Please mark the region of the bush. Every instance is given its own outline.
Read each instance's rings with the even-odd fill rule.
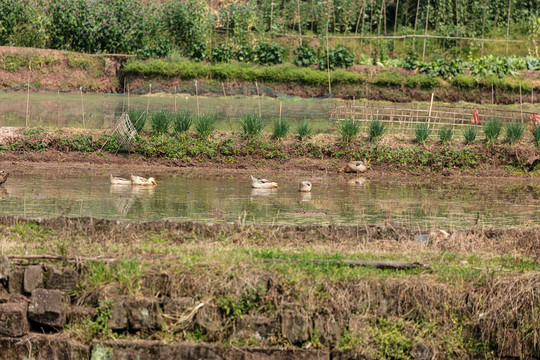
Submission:
[[[247,138],[252,138],[258,136],[261,132],[263,128],[263,120],[259,115],[255,114],[249,114],[241,118],[241,124],[242,130],[244,134]]]
[[[477,83],[476,79],[472,76],[463,74],[459,74],[452,78],[451,83],[453,86],[458,87],[464,89],[470,89],[474,88],[477,84]]]
[[[190,60],[197,62],[199,62],[206,59],[207,57],[207,46],[206,42],[202,41],[198,42],[196,42],[192,44],[188,47],[186,49],[186,54]]]
[[[174,114],[174,119],[173,123],[174,131],[176,134],[180,134],[184,132],[188,131],[191,126],[193,121],[193,117],[192,114],[186,111],[182,111]]]
[[[270,65],[281,64],[283,61],[283,57],[284,47],[276,43],[261,43],[256,46],[254,50],[254,55],[255,61],[261,65]]]
[[[152,114],[151,118],[152,134],[155,135],[159,135],[167,133],[171,122],[172,116],[170,112],[161,110]]]
[[[297,129],[298,137],[301,141],[302,140],[306,138],[310,138],[312,135],[312,129],[308,121],[304,119],[304,120],[300,122],[297,125]]]
[[[234,55],[235,59],[241,62],[252,62],[254,58],[254,49],[246,45],[241,45],[234,53]]]
[[[426,90],[431,90],[439,85],[439,79],[431,77],[425,74],[410,76],[406,78],[405,82],[405,86],[412,89],[418,88]]]
[[[500,121],[496,119],[491,119],[486,122],[486,123],[483,128],[483,129],[485,136],[486,141],[488,145],[492,145],[495,143],[499,136],[501,132],[502,126]]]
[[[450,127],[444,127],[439,130],[439,137],[441,144],[445,145],[449,143],[450,143],[451,140],[453,136],[453,129]]]
[[[384,133],[386,129],[385,128],[385,123],[377,119],[373,120],[369,123],[368,135],[368,139],[369,141],[373,141],[379,139]]]
[[[523,126],[520,123],[514,122],[506,125],[505,128],[506,135],[505,140],[511,145],[512,145],[517,142],[523,138],[524,130]]]
[[[201,60],[205,58],[202,55],[206,53],[206,44],[205,35],[209,30],[209,25],[207,19],[207,15],[206,1],[202,0],[186,0],[181,2],[172,1],[168,2],[164,10],[164,19],[171,38],[175,45],[184,50],[185,54],[191,59],[196,60]]]
[[[147,115],[146,110],[134,108],[128,110],[128,114],[130,121],[134,127],[138,134],[139,133],[140,133],[143,129],[146,123],[147,117]]]
[[[342,122],[339,129],[341,136],[341,140],[342,142],[347,144],[354,140],[358,135],[360,130],[360,124],[357,120],[353,119],[349,119]]]
[[[317,62],[316,51],[310,44],[304,44],[294,50],[294,54],[296,55],[296,59],[294,60],[294,64],[298,66],[305,67],[309,67]]]
[[[391,71],[381,71],[381,72],[377,74],[375,78],[374,83],[380,86],[384,86],[393,87],[401,86],[404,80],[403,76],[395,72]]]
[[[228,62],[232,59],[233,55],[231,47],[224,44],[220,44],[212,49],[211,51],[211,55],[210,57],[212,62]]]
[[[474,142],[477,136],[477,129],[474,127],[468,127],[464,132],[465,144],[470,144]]]
[[[204,114],[200,116],[199,116],[195,123],[195,128],[198,134],[199,138],[203,139],[207,139],[215,129],[215,121],[216,121],[214,116],[209,114]]]
[[[288,120],[281,118],[283,119],[276,119],[273,124],[273,132],[272,137],[275,139],[281,139],[285,137],[289,133],[290,127],[290,123]]]
[[[431,132],[431,130],[428,123],[420,123],[416,125],[415,130],[415,137],[417,142],[424,145],[429,136]]]
[[[354,64],[354,55],[342,45],[340,45],[336,48],[331,48],[327,55],[326,49],[319,59],[319,65],[321,70],[327,70],[328,66],[328,62],[331,70],[338,68],[348,68]]]
[[[535,145],[535,146],[540,147],[540,124],[536,124],[532,126],[531,132],[533,137],[533,141]]]

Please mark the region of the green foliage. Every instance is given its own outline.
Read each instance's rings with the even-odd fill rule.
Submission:
[[[185,132],[188,131],[191,126],[193,122],[193,118],[192,114],[186,111],[175,112],[173,119],[173,125],[175,134],[180,134]]]
[[[263,120],[259,115],[255,114],[249,114],[242,117],[241,122],[242,131],[247,138],[252,138],[260,135],[263,128]]]
[[[212,49],[210,58],[212,62],[230,62],[233,56],[232,49],[230,46],[224,44],[220,44]]]
[[[522,125],[517,122],[514,122],[506,124],[505,129],[506,134],[505,138],[506,142],[512,145],[522,139],[524,134],[524,129]]]
[[[375,80],[374,79],[375,84],[382,86],[394,87],[396,86],[400,87],[404,81],[405,79],[403,76],[395,72],[391,71],[382,71],[376,75]]]
[[[258,5],[254,2],[236,2],[229,4],[224,4],[219,7],[216,22],[222,25],[229,30],[239,43],[244,44],[248,42],[248,37],[253,29],[255,29],[259,24],[260,18],[260,14],[258,10]]]
[[[112,331],[109,327],[109,322],[111,315],[112,301],[110,300],[99,301],[99,305],[96,313],[95,320],[89,319],[86,320],[86,324],[91,335],[100,339],[109,339],[113,337]]]
[[[339,129],[341,137],[341,141],[346,144],[350,143],[352,141],[358,136],[360,129],[360,122],[354,119],[348,119],[340,123],[340,125]]]
[[[486,141],[488,145],[493,145],[497,140],[500,134],[502,129],[502,125],[500,121],[496,119],[489,119],[483,127],[483,129]]]
[[[284,138],[289,133],[290,127],[290,123],[287,119],[283,118],[281,119],[277,119],[273,122],[272,137],[275,139],[279,139],[277,140]]]
[[[415,130],[415,137],[417,142],[424,145],[428,138],[431,132],[431,129],[429,128],[429,124],[426,122],[422,123],[420,123],[416,125]]]
[[[146,110],[141,109],[137,108],[132,108],[128,110],[128,113],[129,119],[132,124],[138,133],[140,133],[144,128],[146,123],[147,117],[147,115]]]
[[[111,283],[117,282],[131,293],[137,290],[140,286],[140,278],[143,272],[142,268],[138,261],[134,260],[121,260],[114,263],[105,263],[97,261],[91,261],[87,263],[89,275],[88,278],[90,285],[95,286],[100,286]]]
[[[500,78],[504,78],[508,74],[515,75],[516,70],[512,62],[507,59],[491,55],[489,55],[480,58],[474,61],[471,67],[471,75],[479,77],[483,77],[491,75]]]
[[[172,116],[170,112],[163,110],[161,110],[151,114],[151,118],[152,134],[155,135],[160,135],[168,133],[169,128],[172,120]]]
[[[468,127],[464,132],[465,144],[472,144],[475,140],[477,136],[477,131],[476,127]]]
[[[393,322],[384,318],[380,318],[376,325],[370,328],[372,337],[378,352],[377,358],[382,359],[391,359],[395,360],[402,359],[409,359],[413,344],[413,338],[406,333],[405,323],[401,319],[396,322]]]
[[[328,63],[331,70],[338,68],[347,68],[353,65],[354,61],[354,56],[345,46],[340,45],[336,48],[331,48],[327,54],[326,49],[319,59],[319,66],[321,70],[328,70]]]
[[[197,120],[195,122],[195,128],[198,135],[200,139],[207,139],[211,135],[215,128],[215,124],[216,120],[214,116],[210,114],[204,114],[199,116]]]
[[[474,88],[477,84],[475,77],[468,75],[463,74],[459,74],[454,77],[451,81],[451,85],[464,89],[470,89]]]
[[[450,127],[444,127],[439,130],[439,139],[441,143],[441,144],[445,145],[449,144],[452,139],[453,135],[453,129]]]
[[[254,50],[254,58],[257,63],[261,65],[270,65],[281,64],[283,61],[283,57],[284,47],[276,43],[268,43],[264,42],[257,45]]]
[[[242,45],[235,51],[234,52],[234,58],[239,61],[242,62],[252,62],[254,59],[254,52],[253,48],[247,45]]]
[[[261,306],[263,302],[263,298],[256,289],[249,287],[237,297],[239,298],[235,298],[229,294],[222,295],[218,297],[217,301],[218,305],[222,310],[226,317],[231,318],[232,320],[236,319],[241,316],[248,313],[251,309],[255,309]]]
[[[531,132],[533,137],[533,141],[536,147],[540,147],[540,124],[536,124],[532,126]]]
[[[298,138],[301,140],[312,137],[312,128],[307,120],[303,119],[305,120],[303,120],[297,124],[297,128],[296,129],[298,134]]]
[[[368,140],[371,141],[375,141],[381,138],[386,130],[385,123],[384,123],[378,119],[375,119],[370,121],[368,131]]]
[[[186,48],[186,54],[190,60],[197,62],[201,62],[201,61],[206,59],[207,57],[207,46],[206,42],[202,41],[198,41],[200,42],[193,42],[190,46]]]
[[[206,40],[206,35],[209,29],[206,13],[207,13],[206,5],[206,1],[202,0],[186,0],[181,2],[173,1],[167,2],[165,6],[164,19],[167,28],[174,44],[182,49],[189,58],[195,61],[199,61],[206,58],[206,51],[207,47]]]
[[[293,51],[296,56],[296,58],[293,63],[298,66],[304,67],[308,67],[314,65],[317,61],[317,53],[315,49],[311,45],[307,44],[303,44]]]
[[[462,60],[458,59],[453,60],[449,61],[441,58],[427,64],[425,64],[420,67],[420,71],[424,72],[430,77],[440,77],[446,79],[453,77],[459,74],[463,74],[464,70],[463,69],[465,64]]]
[[[421,75],[408,76],[405,80],[405,86],[412,89],[419,88],[425,90],[431,90],[439,85],[438,79],[429,76],[425,74],[419,74]]]

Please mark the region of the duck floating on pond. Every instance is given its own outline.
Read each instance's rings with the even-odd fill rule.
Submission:
[[[266,179],[258,178],[256,178],[252,176],[250,176],[251,180],[251,184],[252,188],[259,189],[264,189],[279,188],[278,184],[276,182],[272,182]]]
[[[311,192],[312,186],[312,184],[310,182],[306,181],[301,181],[299,184],[299,192]]]
[[[156,186],[157,184],[154,178],[153,177],[147,178],[142,177],[138,176],[131,175],[131,183],[132,185],[149,186]]]
[[[350,161],[347,165],[341,168],[341,171],[343,171],[346,173],[359,173],[364,172],[368,169],[367,168],[362,161]]]
[[[9,173],[8,173],[3,170],[1,170],[0,173],[0,185],[6,182],[7,178],[9,177]]]

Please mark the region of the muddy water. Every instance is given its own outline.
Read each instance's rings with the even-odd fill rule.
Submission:
[[[382,223],[387,220],[423,228],[466,228],[474,225],[504,227],[540,224],[540,183],[530,180],[479,183],[475,180],[426,180],[418,177],[386,179],[367,179],[364,184],[361,178],[338,176],[302,176],[274,174],[262,174],[266,177],[279,182],[280,188],[273,190],[252,190],[247,175],[171,174],[156,175],[158,187],[109,186],[107,170],[89,172],[77,171],[59,174],[55,169],[29,169],[12,175],[6,183],[0,187],[0,214],[30,217],[81,216],[141,221],[161,219],[224,222],[253,222],[269,224],[291,223],[308,224],[365,224]],[[309,180],[313,182],[313,191],[307,194],[297,193],[298,180]],[[129,176],[129,172],[119,174]]]

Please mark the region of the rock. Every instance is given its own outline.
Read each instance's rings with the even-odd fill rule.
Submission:
[[[89,346],[80,344],[79,341],[71,340],[66,336],[61,337],[56,334],[43,334],[35,333],[24,338],[0,337],[0,360],[17,360],[21,359],[44,360],[73,360],[90,359]]]
[[[71,291],[76,289],[78,281],[78,274],[75,269],[67,268],[57,268],[59,267],[49,265],[47,268],[47,276],[46,289],[70,290]]]
[[[124,306],[124,299],[120,298],[116,298],[112,300],[111,307],[111,316],[108,323],[110,329],[114,331],[122,331],[127,330],[128,322],[127,314],[126,310]]]
[[[8,258],[4,255],[0,255],[0,281],[3,281],[8,279],[9,277],[11,268],[11,264]]]
[[[311,327],[311,323],[308,316],[297,311],[286,310],[282,312],[281,316],[282,334],[292,343],[296,345],[300,345],[309,340],[310,338],[312,328]]]
[[[275,325],[272,319],[262,316],[251,316],[247,315],[240,318],[237,325],[237,328],[240,334],[240,335],[244,335],[253,336],[257,338],[266,339],[275,333]]]
[[[208,305],[201,308],[197,313],[195,319],[195,324],[203,331],[207,333],[211,333],[218,332],[221,328],[221,318],[217,306]]]
[[[191,310],[195,306],[195,302],[193,298],[189,297],[182,297],[173,299],[167,298],[164,303],[164,311],[166,314],[175,315],[182,314],[188,310]]]
[[[94,307],[70,306],[66,313],[67,322],[69,323],[82,322],[93,319],[95,318],[97,311]]]
[[[0,336],[15,337],[20,337],[26,335],[29,331],[29,327],[27,315],[28,308],[28,304],[25,298],[18,298],[14,299],[11,299],[4,303],[0,303]]]
[[[25,293],[32,293],[32,291],[43,286],[43,269],[41,265],[31,265],[26,268],[24,275],[24,283],[23,281],[24,288]]]
[[[69,297],[63,292],[59,290],[35,289],[32,293],[30,304],[28,308],[28,318],[34,323],[41,326],[56,329],[62,329],[66,322],[66,315],[69,299]]]
[[[314,317],[314,331],[317,333],[322,344],[332,347],[338,344],[341,336],[341,328],[335,318],[332,314],[326,315],[320,315],[320,314]]]
[[[142,291],[145,296],[165,296],[169,295],[170,291],[170,276],[166,273],[158,273],[156,274],[148,274],[143,276],[142,281]]]
[[[130,300],[125,303],[127,314],[129,329],[134,331],[143,330],[153,330],[161,328],[161,310],[159,304],[155,299],[149,298],[139,298],[141,299]]]
[[[8,292],[11,294],[23,294],[23,285],[25,269],[20,267],[17,267],[12,269],[9,277],[8,286]]]

